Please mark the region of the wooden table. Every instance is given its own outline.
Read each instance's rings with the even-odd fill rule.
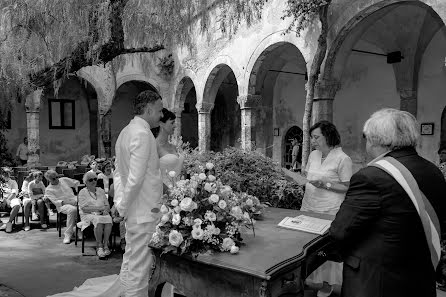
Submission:
[[[228,253],[215,253],[211,255],[201,255],[196,258],[189,256],[180,256],[169,254],[161,255],[161,250],[154,250],[156,258],[156,266],[149,284],[149,296],[159,296],[165,282],[171,283],[180,291],[188,297],[225,297],[240,296],[245,297],[254,296],[265,297],[288,296],[303,296],[303,282],[309,273],[324,262],[317,254],[320,250],[325,248],[329,242],[326,235],[321,236],[314,234],[281,228],[276,225],[285,217],[305,214],[324,219],[334,219],[333,216],[302,212],[294,210],[271,208],[266,208],[264,215],[264,219],[256,222],[255,238],[251,231],[246,231],[242,236],[246,245],[242,246],[239,253],[235,255]]]

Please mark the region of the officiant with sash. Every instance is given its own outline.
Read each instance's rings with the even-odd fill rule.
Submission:
[[[349,182],[352,175],[352,162],[349,156],[344,153],[341,147],[341,138],[334,124],[327,121],[319,121],[310,128],[311,144],[314,149],[310,155],[305,170],[302,171],[302,175],[284,169],[285,173],[294,178],[295,181],[305,186],[305,192],[300,211],[307,211],[335,215],[339,209],[349,185]],[[307,279],[307,283],[314,288],[320,288],[316,296],[321,297],[330,296],[336,284],[339,288],[342,283],[342,263],[330,261],[327,261],[313,272]]]
[[[419,126],[414,116],[407,112],[394,109],[384,109],[374,113],[365,123],[363,131],[366,142],[366,151],[372,160],[368,165],[353,175],[345,198],[328,233],[334,240],[344,260],[342,293],[342,297],[400,297],[415,296],[432,297],[436,296],[435,270],[441,253],[440,240],[441,231],[440,224],[444,231],[444,221],[446,213],[446,183],[440,170],[433,164],[417,154],[416,147],[419,141]]]

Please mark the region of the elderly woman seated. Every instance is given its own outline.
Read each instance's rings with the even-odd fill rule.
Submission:
[[[0,211],[5,211],[10,212],[9,220],[5,225],[0,219],[0,230],[4,230],[8,233],[12,232],[12,228],[14,220],[18,213],[21,205],[21,200],[17,197],[18,193],[18,186],[16,181],[11,178],[12,170],[5,167],[1,169],[1,175],[0,179],[1,185],[1,191],[2,195],[0,197]]]
[[[103,258],[111,254],[108,244],[112,228],[112,219],[110,215],[110,207],[104,190],[96,186],[97,180],[97,176],[94,172],[90,171],[83,176],[83,181],[86,187],[81,190],[78,195],[79,213],[82,221],[78,225],[82,231],[92,223],[94,226],[94,233],[97,244],[97,254],[99,258]]]

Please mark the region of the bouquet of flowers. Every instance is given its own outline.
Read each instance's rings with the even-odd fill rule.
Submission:
[[[189,253],[193,254],[208,253],[213,251],[237,253],[242,244],[241,229],[248,228],[254,230],[255,219],[252,218],[254,214],[259,215],[265,206],[256,197],[243,193],[236,193],[229,186],[225,185],[211,173],[213,163],[207,163],[202,172],[194,174],[188,179],[175,180],[176,172],[168,172],[173,181],[168,190],[168,194],[163,195],[163,204],[161,208],[162,216],[161,221],[157,226],[156,231],[153,235],[150,243],[153,247],[162,249],[164,253],[172,252],[179,254]]]

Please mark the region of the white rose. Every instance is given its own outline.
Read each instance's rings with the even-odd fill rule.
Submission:
[[[209,175],[208,178],[208,180],[212,182],[216,180],[216,177],[212,175]]]
[[[174,214],[172,218],[172,224],[176,225],[180,224],[181,220],[181,218],[180,214]]]
[[[217,194],[213,194],[209,197],[209,201],[212,203],[217,203],[219,200],[219,196]]]
[[[212,185],[209,183],[205,183],[204,189],[209,192],[212,192]]]
[[[180,214],[181,208],[180,206],[179,206],[177,206],[174,208],[174,212],[178,214],[179,212]]]
[[[250,220],[250,216],[248,212],[244,212],[243,216],[245,220],[249,220],[248,221]]]
[[[191,233],[192,234],[192,238],[198,240],[202,240],[204,235],[204,231],[200,228],[194,228]]]
[[[179,207],[180,205],[181,210],[189,212],[193,210],[195,205],[192,199],[188,197],[186,197],[181,201]]]
[[[161,238],[160,239],[160,235],[156,232],[154,233],[153,234],[151,240],[151,242],[155,244],[159,243]]]
[[[253,200],[251,199],[247,199],[246,202],[247,207],[248,206],[252,206],[253,204]]]
[[[225,209],[227,205],[228,204],[224,201],[226,200],[221,200],[218,202],[218,206],[222,209]]]
[[[228,238],[224,238],[222,244],[222,248],[224,251],[228,251],[232,248],[231,247],[235,245],[235,243],[231,238],[227,237]]]
[[[196,218],[195,220],[194,218],[194,225],[201,226],[201,225],[203,222],[200,218]]]
[[[171,202],[171,205],[175,207],[179,204],[179,203],[177,199],[173,199]]]
[[[169,234],[169,243],[174,246],[178,247],[183,241],[183,238],[181,233],[175,230],[171,230],[171,232]]]
[[[207,176],[205,175],[207,174],[201,173],[199,175],[200,180],[206,180]]]
[[[175,171],[171,171],[167,174],[172,178],[176,177],[176,172]]]
[[[214,164],[209,162],[207,164],[206,162],[206,167],[209,171],[210,170],[214,168]]]
[[[169,221],[169,219],[170,219],[168,214],[164,214],[161,219],[161,221],[163,224]]]
[[[215,235],[219,235],[221,232],[220,228],[215,227],[217,228],[214,229],[214,233]]]
[[[240,207],[236,206],[234,207],[232,207],[231,211],[231,215],[238,219],[241,219],[243,216],[243,212]]]
[[[208,211],[207,213],[206,211],[205,218],[206,220],[211,221],[211,222],[216,221],[216,214],[210,211]]]
[[[163,204],[160,209],[161,213],[165,213],[164,214],[168,212],[170,210]]]
[[[234,245],[230,248],[230,253],[233,254],[235,254],[239,252],[239,247],[238,247]]]

